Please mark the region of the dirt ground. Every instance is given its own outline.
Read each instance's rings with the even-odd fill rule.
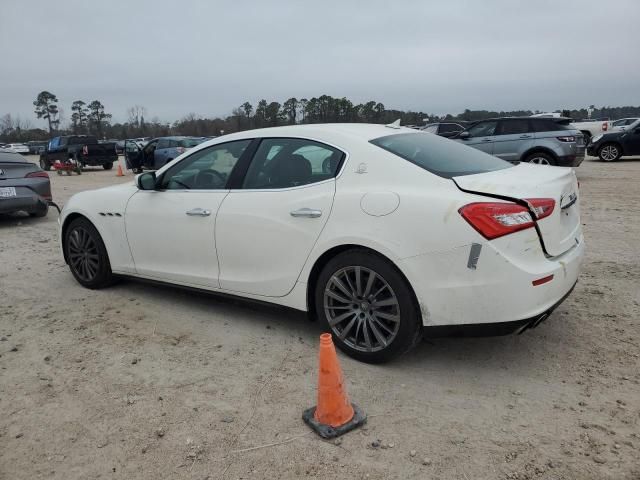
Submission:
[[[579,169],[583,220],[588,251],[580,281],[573,294],[543,325],[520,336],[472,339],[452,338],[427,340],[407,356],[385,366],[370,366],[340,355],[351,398],[369,414],[368,425],[333,442],[320,440],[302,423],[301,412],[315,403],[316,360],[319,328],[301,313],[129,281],[101,291],[86,290],[75,282],[59,254],[56,211],[41,219],[13,216],[0,221],[0,479],[159,479],[342,478],[365,479],[640,479],[640,344],[638,320],[640,312],[640,160],[606,164],[587,159]],[[115,170],[92,169],[77,177],[51,175],[55,200],[62,205],[73,193],[132,179],[115,177]]]

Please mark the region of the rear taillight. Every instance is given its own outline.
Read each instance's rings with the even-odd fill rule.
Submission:
[[[35,178],[40,177],[45,178],[49,178],[49,175],[44,171],[38,171],[34,172],[26,173],[25,178]]]
[[[608,123],[606,122],[605,121],[602,125],[602,131],[607,131],[608,129]]]
[[[561,137],[557,137],[557,138],[559,141],[568,143],[569,142],[574,142],[576,141],[576,137],[574,136],[559,136]]]
[[[532,227],[536,224],[527,207],[513,203],[479,202],[469,204],[459,209],[461,215],[476,231],[489,240]],[[551,215],[555,206],[555,200],[548,198],[525,199],[538,220]]]

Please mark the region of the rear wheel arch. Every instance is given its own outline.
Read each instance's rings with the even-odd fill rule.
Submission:
[[[415,292],[412,285],[405,274],[394,261],[387,256],[372,248],[357,244],[344,244],[335,246],[326,251],[316,259],[310,271],[307,281],[306,302],[309,319],[316,320],[315,295],[315,291],[318,279],[323,269],[331,259],[344,252],[351,250],[358,250],[372,254],[382,259],[395,269],[399,273],[406,283],[411,293],[419,312],[419,303]]]
[[[526,161],[527,158],[534,154],[541,153],[550,156],[553,160],[557,162],[558,158],[556,154],[551,150],[547,148],[543,147],[533,147],[525,152],[521,157],[520,161]]]

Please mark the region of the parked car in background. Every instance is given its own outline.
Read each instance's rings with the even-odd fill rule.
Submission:
[[[428,124],[421,128],[421,130],[428,133],[432,133],[448,138],[455,136],[466,129],[461,123],[455,122],[439,122],[435,123]]]
[[[640,119],[640,118],[636,117],[634,118],[625,118],[616,120],[612,122],[611,132],[612,131],[622,131],[626,130],[627,127],[633,124]]]
[[[323,124],[279,127],[232,133],[204,143],[157,171],[143,173],[132,183],[78,193],[67,202],[60,216],[60,237],[65,260],[78,283],[89,288],[107,287],[116,274],[138,277],[269,302],[311,312],[333,336],[337,346],[360,361],[385,362],[411,349],[431,327],[447,327],[505,334],[534,327],[568,296],[577,281],[584,250],[577,182],[574,170],[510,163],[441,137],[394,125]]]
[[[126,153],[128,163],[133,166],[138,165],[150,169],[157,170],[191,148],[192,148],[207,140],[202,137],[170,136],[172,137],[162,137],[154,139],[142,146],[137,142],[127,140],[127,148]]]
[[[0,151],[0,214],[5,214],[23,211],[35,217],[42,217],[47,215],[48,209],[48,202],[52,200],[52,196],[49,176],[41,168],[18,153],[7,151]]]
[[[564,125],[555,118],[537,117],[507,117],[484,120],[476,123],[452,139],[510,162],[526,162],[547,165],[577,167],[584,160],[585,150],[584,138],[581,133],[570,126]]]
[[[595,119],[593,120],[572,121],[571,125],[574,129],[578,130],[582,133],[585,138],[585,144],[589,144],[592,137],[599,135],[608,131],[612,128],[612,121],[605,119]]]
[[[49,142],[46,149],[40,156],[40,165],[43,170],[50,170],[53,163],[57,160],[64,162],[69,159],[73,159],[80,167],[91,166],[101,166],[106,170],[113,168],[113,163],[117,161],[117,156],[114,143],[100,143],[96,137],[91,135],[56,136]]]
[[[48,141],[30,141],[25,144],[27,145],[29,149],[29,153],[32,154],[38,155],[44,152],[48,143]]]
[[[597,156],[600,160],[609,162],[618,160],[624,156],[631,156],[640,155],[640,120],[636,120],[633,124],[626,126],[626,130],[621,130],[594,136],[591,143],[588,147],[588,155]]]
[[[12,151],[16,153],[25,154],[29,154],[29,148],[27,145],[20,143],[8,143],[10,144],[6,144],[4,148]]]

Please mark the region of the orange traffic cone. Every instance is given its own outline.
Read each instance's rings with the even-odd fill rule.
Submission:
[[[124,176],[124,175],[120,161],[118,161],[118,165],[116,177],[117,176],[119,177]]]
[[[324,438],[334,438],[358,427],[366,422],[366,414],[354,404],[350,403],[344,384],[343,376],[332,340],[331,334],[325,333],[320,336],[318,391],[318,399],[317,406],[308,409],[303,412],[303,420],[317,433]]]

